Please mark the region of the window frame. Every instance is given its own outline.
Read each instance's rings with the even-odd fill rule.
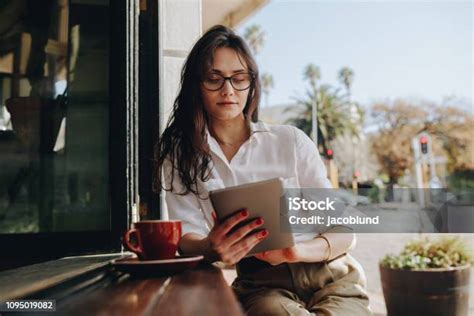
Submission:
[[[139,30],[140,37],[139,60],[139,97],[140,101],[139,112],[139,193],[140,200],[139,203],[139,213],[141,219],[161,219],[160,193],[153,192],[154,168],[154,147],[159,137],[160,132],[159,105],[159,37],[158,0],[149,0],[147,1],[140,1]]]

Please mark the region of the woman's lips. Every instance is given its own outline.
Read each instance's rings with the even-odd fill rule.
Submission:
[[[220,102],[216,104],[220,105],[229,105],[236,104],[236,102]]]

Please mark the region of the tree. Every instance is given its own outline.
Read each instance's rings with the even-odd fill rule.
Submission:
[[[244,37],[248,44],[254,55],[257,55],[262,47],[265,41],[265,32],[261,29],[260,25],[253,24],[245,29],[244,33]],[[271,89],[273,88],[274,84],[273,76],[268,73],[263,73],[261,76],[262,91],[265,96],[265,105],[268,106],[268,97]]]
[[[314,92],[317,90],[317,82],[321,77],[320,70],[318,66],[314,64],[308,64],[305,69],[304,72],[304,76],[303,74],[304,79],[309,81],[310,86]]]
[[[431,135],[433,152],[437,156],[448,156],[448,170],[455,171],[470,169],[474,169],[474,159],[473,155],[474,141],[472,136],[474,131],[474,118],[471,114],[452,106],[446,106],[424,102],[413,103],[403,100],[396,100],[392,102],[387,101],[374,103],[371,107],[372,116],[378,123],[378,132],[372,138],[372,148],[379,162],[382,172],[388,175],[390,184],[397,183],[399,178],[414,164],[410,140],[424,130]]]
[[[274,82],[273,77],[271,74],[267,73],[263,73],[261,76],[262,92],[264,93],[265,97],[265,105],[268,106],[268,98],[270,91],[274,86]]]
[[[318,140],[318,145],[325,153],[330,146],[330,142],[347,131],[352,134],[356,132],[357,129],[351,119],[350,112],[347,107],[347,103],[343,102],[342,98],[339,94],[339,90],[335,89],[328,85],[321,85],[318,89],[312,90],[307,90],[306,97],[300,98],[296,98],[297,103],[304,106],[303,110],[295,115],[296,116],[292,118],[287,122],[301,129],[309,135],[312,129],[313,107],[316,102],[318,102],[317,112]]]
[[[378,133],[372,137],[372,148],[377,158],[382,172],[386,174],[389,178],[389,183],[394,184],[398,182],[398,179],[404,175],[406,170],[413,164],[413,156],[411,152],[411,138],[417,135],[418,131],[422,131],[423,123],[428,114],[426,111],[403,100],[396,100],[392,103],[386,102],[378,102],[373,104],[371,108],[371,114],[377,123],[379,128]]]
[[[425,123],[424,130],[434,136],[439,143],[448,159],[448,170],[452,172],[470,170],[474,170],[474,116],[468,112],[451,105],[435,106],[431,112],[430,119]]]
[[[317,81],[321,78],[320,71],[318,66],[314,64],[308,64],[305,69],[303,76],[305,80],[308,80],[311,88],[311,92],[313,95],[311,107],[311,137],[319,146],[320,133],[319,133],[321,129],[318,123],[318,118],[317,116],[319,99],[318,98]]]
[[[254,55],[258,54],[265,41],[265,34],[262,30],[260,25],[253,24],[245,29],[244,33],[244,37],[253,53]]]
[[[303,75],[304,79],[309,82],[310,89],[306,91],[306,97],[302,98],[296,98],[297,103],[304,105],[303,111],[293,118],[288,121],[303,130],[309,135],[312,128],[312,118],[315,117],[317,128],[318,145],[321,146],[324,152],[330,147],[330,142],[340,135],[347,131],[351,134],[355,134],[357,130],[355,123],[351,120],[349,104],[345,102],[339,92],[339,89],[334,88],[329,85],[318,85],[318,82],[321,78],[320,70],[318,66],[314,64],[310,64],[305,67]]]
[[[341,84],[345,87],[349,101],[350,101],[351,91],[351,89],[354,77],[354,73],[352,69],[346,66],[342,68],[339,72],[338,78]]]

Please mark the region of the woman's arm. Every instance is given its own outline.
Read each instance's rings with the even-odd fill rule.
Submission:
[[[346,228],[337,226],[321,235],[327,237],[328,243],[322,238],[317,238],[296,244],[296,252],[297,256],[296,261],[301,262],[319,262],[333,259],[349,251],[355,247],[356,241],[356,236],[352,231]],[[329,253],[328,241],[330,243],[331,249],[330,253]],[[330,254],[330,257],[327,256]]]
[[[206,249],[205,248],[205,243],[204,241],[205,237],[199,234],[195,233],[187,233],[181,237],[179,244],[179,249],[182,254],[187,255],[203,255]]]
[[[298,243],[292,247],[283,249],[268,251],[254,255],[259,259],[268,262],[273,265],[276,265],[287,262],[320,262],[333,259],[349,251],[355,247],[356,241],[355,234],[348,228],[340,226],[336,226],[321,235],[328,239],[327,243],[323,238],[316,237],[314,239]],[[331,249],[329,258],[328,259],[329,251],[328,242],[329,242]]]

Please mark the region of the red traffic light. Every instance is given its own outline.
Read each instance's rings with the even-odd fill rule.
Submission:
[[[333,150],[331,149],[327,149],[326,151],[326,155],[328,159],[333,159]]]
[[[428,139],[427,137],[423,135],[422,137],[421,135],[419,139],[421,147],[421,151],[423,154],[427,154],[428,152]]]

